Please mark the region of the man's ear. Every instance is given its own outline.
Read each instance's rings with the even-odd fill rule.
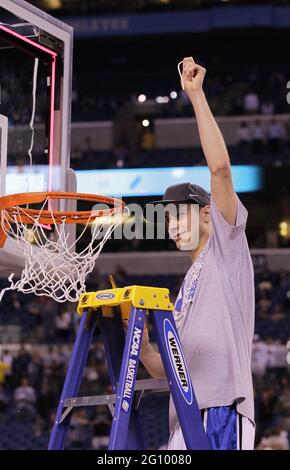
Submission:
[[[210,216],[210,205],[207,205],[203,207],[202,210],[203,217],[205,222],[209,222]]]

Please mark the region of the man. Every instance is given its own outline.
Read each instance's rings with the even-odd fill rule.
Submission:
[[[187,249],[193,262],[185,278],[176,301],[174,315],[207,435],[212,449],[253,449],[255,434],[252,378],[251,373],[251,354],[254,326],[254,273],[245,232],[247,212],[233,189],[229,156],[221,133],[210,110],[202,88],[206,70],[189,57],[184,59],[181,82],[194,108],[203,151],[211,174],[211,196],[201,187],[188,183],[171,186],[166,190],[162,204],[173,203],[177,206],[186,204],[187,214],[180,210],[178,216],[169,215],[168,225],[169,233],[179,249]],[[141,361],[152,376],[158,378],[166,376],[159,353],[150,344],[147,330],[145,330],[141,350]],[[185,449],[185,444],[172,399],[170,405],[170,437],[168,446],[170,450]],[[197,219],[191,210],[192,204],[199,204],[199,241],[197,245],[191,244],[192,233],[190,228],[186,229],[189,217],[192,226]]]

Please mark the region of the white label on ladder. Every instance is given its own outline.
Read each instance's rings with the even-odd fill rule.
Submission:
[[[131,400],[133,391],[133,385],[134,377],[136,372],[137,360],[133,358],[138,356],[141,343],[141,336],[142,330],[135,326],[133,334],[129,359],[126,373],[124,393],[122,399],[122,408],[126,413],[129,409],[129,402],[126,400]]]
[[[186,366],[184,357],[178,336],[173,326],[169,320],[165,319],[163,326],[164,336],[167,350],[171,365],[175,375],[178,386],[186,402],[190,405],[193,400],[193,396],[191,383],[190,376],[188,370]]]

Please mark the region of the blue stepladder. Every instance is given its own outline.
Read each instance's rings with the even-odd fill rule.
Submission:
[[[147,390],[158,391],[169,389],[173,399],[187,449],[194,450],[209,450],[210,446],[204,430],[200,413],[172,313],[173,308],[168,289],[142,286],[130,286],[121,288],[116,288],[82,294],[78,306],[78,313],[82,316],[69,364],[48,447],[49,450],[59,450],[64,449],[66,435],[68,431],[73,409],[80,406],[108,405],[112,414],[112,422],[108,450],[144,450],[145,446],[136,402],[140,392]],[[78,397],[79,390],[95,328],[99,321],[104,344],[109,376],[112,387],[112,394],[92,397]],[[143,333],[147,315],[152,322],[159,350],[162,359],[167,380],[136,380]],[[121,321],[125,319],[129,320],[126,335]]]

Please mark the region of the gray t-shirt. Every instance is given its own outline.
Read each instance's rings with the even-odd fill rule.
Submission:
[[[254,330],[255,301],[254,296],[254,270],[245,233],[248,212],[238,198],[238,205],[236,225],[232,226],[227,223],[211,196],[211,234],[204,249],[197,261],[194,270],[190,267],[183,284],[184,291],[188,288],[189,278],[194,279],[193,295],[188,295],[186,308],[182,308],[182,303],[179,296],[176,305],[174,315],[198,403],[200,409],[229,405],[236,401],[238,412],[254,422],[254,405],[251,366],[251,353]],[[179,424],[172,398],[170,402],[169,417],[170,430],[172,433]]]

